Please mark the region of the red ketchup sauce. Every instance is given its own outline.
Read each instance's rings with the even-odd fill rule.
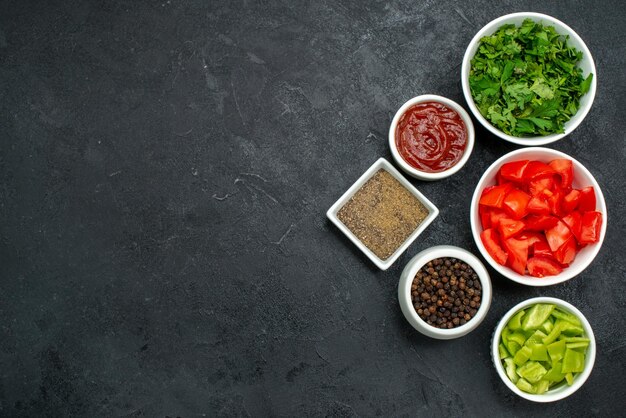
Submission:
[[[413,167],[421,171],[435,173],[443,171],[455,165],[461,159],[467,144],[467,128],[460,115],[454,110],[438,102],[426,102],[412,106],[402,115],[396,127],[395,140],[398,151],[404,160]]]

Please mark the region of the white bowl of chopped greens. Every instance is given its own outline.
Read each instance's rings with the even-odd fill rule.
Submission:
[[[552,143],[566,136],[576,129],[588,113],[594,100],[597,84],[596,69],[592,56],[584,42],[569,26],[550,16],[537,13],[523,12],[502,16],[490,22],[475,35],[468,47],[463,58],[461,79],[463,91],[470,110],[481,124],[496,136],[513,143],[526,146],[537,146]]]
[[[497,326],[493,336],[491,352],[494,365],[501,379],[509,389],[521,397],[536,402],[554,402],[565,398],[577,391],[585,382],[591,373],[596,355],[596,341],[590,324],[581,312],[572,305],[560,299],[547,297],[538,297],[529,299],[520,303],[507,312]]]

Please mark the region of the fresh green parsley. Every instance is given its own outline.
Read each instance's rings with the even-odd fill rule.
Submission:
[[[472,96],[481,114],[497,128],[510,135],[519,137],[540,136],[564,132],[564,124],[578,111],[580,98],[588,92],[593,78],[593,73],[583,78],[582,71],[576,64],[582,59],[582,53],[574,48],[567,45],[567,37],[558,34],[553,26],[548,26],[526,19],[519,28],[512,24],[503,25],[493,35],[482,38],[478,50],[471,62],[469,81]]]

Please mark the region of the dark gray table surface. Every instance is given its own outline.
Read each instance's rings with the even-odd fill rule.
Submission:
[[[276,1],[19,1],[0,2],[0,416],[314,416],[391,415],[432,416],[623,416],[626,404],[625,240],[626,149],[624,141],[626,13],[621,1],[462,1],[314,2]],[[495,293],[488,317],[475,332],[461,339],[442,343],[421,336],[404,321],[395,295],[402,267],[420,250],[439,244],[457,245],[479,254],[469,228],[469,201],[481,173],[498,157],[516,148],[477,126],[477,143],[467,166],[453,178],[431,183],[411,181],[441,209],[441,215],[388,271],[379,271],[325,218],[326,209],[379,157],[391,158],[386,136],[393,113],[409,98],[424,93],[442,94],[465,105],[460,86],[460,61],[471,38],[487,22],[506,13],[529,10],[550,14],[572,26],[587,43],[597,64],[598,90],[591,113],[573,134],[551,147],[568,153],[588,167],[602,186],[609,210],[608,232],[600,253],[585,273],[562,285],[536,289],[514,284],[491,270]],[[539,294],[563,298],[578,307],[592,323],[599,347],[595,367],[585,386],[567,400],[542,406],[520,399],[503,385],[490,362],[490,336],[499,318],[516,303]]]

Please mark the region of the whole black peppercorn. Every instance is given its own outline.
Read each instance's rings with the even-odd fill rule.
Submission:
[[[447,329],[463,325],[472,319],[476,314],[480,306],[481,296],[480,282],[476,274],[471,267],[461,260],[446,257],[434,259],[429,262],[417,272],[411,285],[410,293],[414,308],[420,318],[429,324],[438,328]]]

